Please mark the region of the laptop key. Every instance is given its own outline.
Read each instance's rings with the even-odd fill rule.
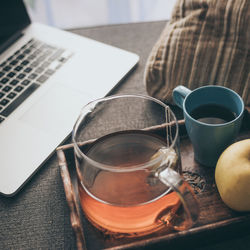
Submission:
[[[17,65],[18,64],[18,60],[13,60],[9,63],[12,65]]]
[[[11,99],[13,99],[16,95],[16,93],[12,92],[8,94],[7,97]]]
[[[65,51],[62,49],[58,49],[52,56],[48,58],[48,62],[49,60],[50,62],[55,60],[61,56],[61,54]]]
[[[11,78],[15,76],[17,74],[15,73],[11,71],[12,72],[10,72],[6,75]]]
[[[28,54],[32,51],[29,49],[28,49],[24,50],[25,55],[26,54]]]
[[[11,70],[11,67],[10,66],[6,66],[2,69],[7,72]]]
[[[55,71],[50,69],[49,69],[44,72],[45,74],[50,76],[51,75],[54,73],[55,73]]]
[[[40,63],[40,62],[36,60],[36,61],[33,62],[29,65],[32,67],[37,67]]]
[[[21,62],[22,65],[26,65],[30,63],[29,62],[28,60],[25,60]]]
[[[18,55],[20,53],[20,49],[18,50],[14,53],[14,55]]]
[[[11,56],[7,58],[7,62],[8,61],[12,60],[14,56],[12,54]]]
[[[0,81],[2,84],[6,84],[9,80],[8,78],[4,78]]]
[[[31,44],[32,49],[33,48],[37,48],[43,43],[37,40],[35,41]]]
[[[21,86],[17,86],[14,90],[17,92],[21,92],[23,89],[23,87]]]
[[[29,45],[31,43],[34,42],[34,38],[31,38],[28,42]]]
[[[37,56],[42,53],[42,50],[40,49],[36,49],[33,53],[32,55]]]
[[[27,77],[32,80],[36,78],[38,75],[34,73],[31,74]]]
[[[12,89],[10,86],[6,86],[1,90],[7,93],[8,92]]]
[[[24,72],[29,73],[33,70],[32,69],[31,67],[28,67],[24,69]]]
[[[45,69],[46,68],[49,66],[50,62],[45,61],[45,63],[44,61],[41,65],[41,67]]]
[[[4,121],[4,118],[0,117],[0,123]]]
[[[41,75],[37,80],[38,82],[43,83],[50,77],[46,75]]]
[[[22,66],[18,66],[14,68],[14,70],[19,71],[20,71],[24,68]]]
[[[16,108],[32,94],[39,86],[38,84],[34,83],[33,84],[28,87],[28,88],[24,90],[22,94],[15,99],[12,103],[3,110],[0,114],[1,115],[5,117],[8,117]]]
[[[32,59],[36,58],[36,56],[32,54],[28,56],[27,59],[28,60],[34,60]]]
[[[19,82],[19,81],[15,79],[13,80],[8,84],[10,84],[14,86],[18,84]]]
[[[21,54],[17,56],[17,59],[20,60],[24,58],[26,56],[22,54]]]
[[[23,79],[26,75],[22,73],[18,75],[17,78],[19,79]]]
[[[44,70],[44,68],[40,66],[41,67],[39,67],[35,70],[36,71],[34,72],[39,74],[43,72]]]
[[[22,49],[26,48],[27,44],[28,43],[24,44],[21,48]]]
[[[44,61],[45,61],[45,60],[47,56],[48,55],[44,55],[44,54],[40,56],[37,58],[37,60],[40,64],[41,63]]]
[[[25,86],[27,86],[30,82],[31,84],[31,81],[27,79],[26,79],[20,83]]]
[[[9,102],[9,100],[5,99],[4,99],[0,101],[0,104],[3,106],[7,105]]]
[[[0,67],[4,67],[6,65],[6,61],[5,61],[1,63],[0,66]]]

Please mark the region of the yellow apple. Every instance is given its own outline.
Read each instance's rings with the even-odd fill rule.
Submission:
[[[237,142],[229,146],[221,155],[218,160],[215,171],[215,181],[221,198],[225,204],[234,210],[239,211],[250,211],[250,139],[246,139]]]

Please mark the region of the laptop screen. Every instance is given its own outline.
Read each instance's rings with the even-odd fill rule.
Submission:
[[[21,30],[27,26],[31,22],[27,12],[24,4],[22,0],[1,0],[0,3],[0,53],[20,36]]]

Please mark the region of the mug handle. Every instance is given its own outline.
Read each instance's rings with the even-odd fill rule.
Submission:
[[[156,173],[156,177],[158,177],[162,183],[163,183],[171,188],[172,190],[176,192],[180,199],[181,203],[182,203],[186,218],[185,219],[182,223],[176,225],[172,224],[171,225],[174,229],[180,231],[185,230],[191,227],[195,224],[198,219],[199,215],[199,206],[193,190],[189,184],[179,175],[176,171],[169,167],[167,167],[167,168],[160,172]],[[168,221],[169,223],[170,225],[170,221]]]
[[[183,109],[183,105],[184,99],[185,99],[187,95],[191,93],[191,90],[182,85],[180,85],[175,88],[174,88],[172,96],[173,96],[173,99],[176,105],[182,109]]]

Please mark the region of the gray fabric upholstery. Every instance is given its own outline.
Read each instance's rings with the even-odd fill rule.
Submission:
[[[64,192],[55,152],[49,160],[45,162],[41,168],[16,196],[9,198],[0,196],[0,250],[13,249],[76,249],[75,238],[70,223],[69,212],[65,198]],[[115,91],[115,93],[134,93],[145,94],[146,92],[143,82],[143,75],[147,58],[151,49],[155,43],[165,25],[165,22],[154,22],[148,23],[129,24],[74,30],[74,32],[83,35],[138,53],[140,56],[140,61],[138,66],[121,84]],[[202,248],[198,248],[198,250],[250,249],[250,236],[248,235],[240,238],[219,243]],[[101,249],[100,245],[89,249]],[[212,239],[208,239],[205,243],[210,243]],[[69,138],[65,143],[70,142]]]

